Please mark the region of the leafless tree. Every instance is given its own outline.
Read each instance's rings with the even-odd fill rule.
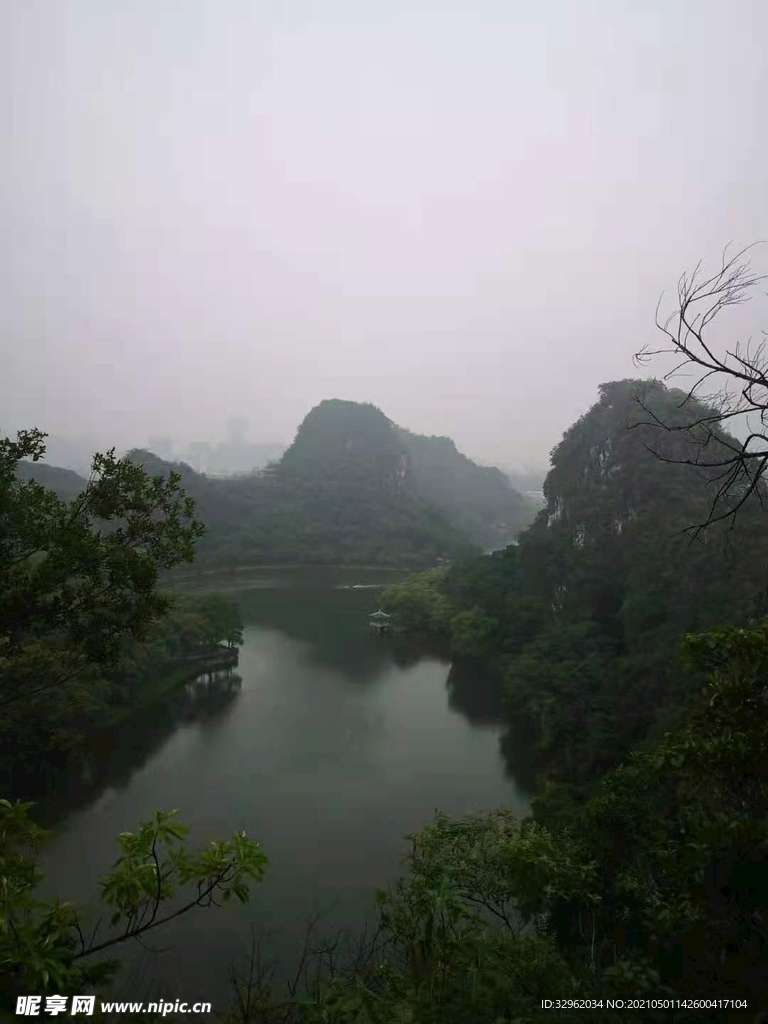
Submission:
[[[727,308],[747,303],[767,277],[753,272],[749,257],[757,242],[731,255],[725,247],[719,269],[708,277],[702,271],[702,262],[679,278],[674,309],[664,320],[660,316],[663,294],[656,309],[656,325],[666,339],[659,349],[646,344],[635,356],[636,365],[646,366],[653,358],[671,355],[678,358],[673,368],[662,377],[665,382],[682,375],[695,377],[693,385],[685,390],[679,406],[692,412],[675,425],[664,421],[639,399],[652,425],[668,432],[684,432],[692,447],[690,458],[670,457],[654,452],[667,461],[701,467],[716,485],[707,520],[690,528],[697,533],[719,521],[734,521],[739,511],[753,495],[762,502],[764,497],[762,481],[768,465],[768,333],[761,331],[762,339],[756,343],[750,338],[726,346],[724,352],[712,337],[712,324]],[[726,429],[731,422],[747,430],[741,441]]]
[[[250,951],[243,966],[232,964],[230,971],[230,984],[233,995],[231,1010],[218,1015],[220,1024],[296,1024],[300,1018],[299,1001],[303,998],[319,1007],[335,979],[369,981],[377,964],[386,958],[389,944],[380,922],[373,928],[367,926],[357,936],[340,929],[328,935],[320,933],[321,913],[315,908],[306,921],[303,943],[292,974],[278,982],[275,977],[275,963],[264,956],[263,947],[266,936],[259,936],[252,930]]]

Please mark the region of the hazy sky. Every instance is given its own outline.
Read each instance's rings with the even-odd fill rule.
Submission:
[[[768,4],[761,0],[551,0],[428,4],[395,0],[277,0],[4,0],[0,5],[0,329],[0,431],[36,424],[56,434],[88,433],[121,447],[163,432],[185,439],[221,437],[233,411],[248,416],[252,440],[289,440],[308,409],[326,396],[373,401],[397,422],[419,432],[449,434],[470,454],[511,463],[541,463],[564,429],[594,401],[598,382],[636,375],[630,356],[651,337],[657,295],[702,256],[716,261],[724,244],[768,237]]]

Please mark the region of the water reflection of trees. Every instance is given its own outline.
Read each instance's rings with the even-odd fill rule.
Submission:
[[[207,721],[219,717],[224,709],[231,705],[242,689],[242,677],[230,670],[218,670],[200,676],[195,680],[187,685],[185,693],[186,700],[183,715],[183,721]]]
[[[137,712],[119,725],[98,732],[89,738],[87,751],[42,758],[19,758],[8,769],[8,789],[15,797],[38,801],[44,814],[43,824],[50,826],[62,817],[91,803],[108,788],[123,789],[134,775],[166,743],[181,724],[198,722],[205,726],[221,716],[236,700],[242,685],[242,678],[230,669],[205,674],[177,690],[163,703]]]
[[[525,715],[514,712],[505,706],[503,696],[503,681],[500,673],[490,665],[466,662],[452,665],[447,678],[448,699],[450,707],[464,716],[475,727],[488,727],[502,725],[506,727],[499,740],[500,749],[505,765],[506,774],[514,779],[520,789],[530,794],[534,789],[536,779],[545,766],[537,745],[533,724]]]
[[[397,634],[375,635],[368,627],[368,615],[378,607],[380,591],[337,590],[327,585],[323,587],[290,587],[240,592],[237,596],[244,622],[278,630],[308,647],[307,656],[320,667],[332,669],[362,683],[368,683],[379,677],[393,661],[400,667],[410,667],[432,652]]]
[[[502,701],[502,681],[499,673],[492,668],[481,663],[453,663],[450,669],[446,683],[448,691],[449,707],[463,715],[471,725],[479,727],[500,725],[506,723]]]
[[[444,652],[438,649],[435,645],[408,635],[394,632],[383,637],[391,660],[398,668],[407,669],[413,667],[421,661],[427,659],[447,660]]]
[[[513,777],[520,788],[530,795],[535,791],[537,777],[546,769],[546,759],[538,748],[537,736],[533,723],[529,717],[522,713],[509,712],[507,718],[507,728],[500,738],[500,748],[505,764],[507,775]]]

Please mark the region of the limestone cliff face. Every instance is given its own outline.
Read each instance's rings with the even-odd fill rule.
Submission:
[[[404,452],[400,457],[398,464],[397,475],[399,484],[404,484],[408,477],[411,468],[410,457]]]

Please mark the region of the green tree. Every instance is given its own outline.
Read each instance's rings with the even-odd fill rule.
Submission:
[[[384,595],[405,625],[445,638],[455,656],[482,656],[500,665],[509,708],[529,713],[552,770],[586,784],[617,764],[637,745],[679,723],[683,708],[701,683],[701,671],[674,662],[681,636],[727,622],[744,622],[765,607],[765,585],[761,567],[768,554],[768,530],[756,495],[744,505],[732,529],[718,523],[692,543],[684,528],[706,516],[716,488],[715,470],[685,463],[689,445],[684,430],[665,432],[661,449],[657,429],[646,422],[649,409],[662,422],[684,426],[706,414],[707,407],[658,382],[625,380],[601,385],[599,401],[567,431],[554,452],[544,488],[547,506],[518,542],[501,553],[461,560],[441,577],[416,577]],[[723,430],[712,426],[709,453],[726,452],[732,441]]]
[[[235,897],[241,904],[249,899],[249,883],[261,881],[268,861],[259,845],[243,832],[236,832],[228,842],[213,842],[197,852],[188,851],[183,840],[188,830],[176,820],[176,812],[156,812],[151,820],[141,824],[137,833],[125,832],[118,837],[120,854],[111,873],[100,884],[102,901],[111,914],[109,936],[100,936],[98,928],[88,929],[81,914],[69,903],[40,898],[36,892],[43,878],[36,864],[36,854],[46,836],[28,817],[31,804],[0,800],[0,995],[8,1008],[13,1006],[17,995],[30,992],[68,994],[101,987],[109,981],[118,965],[114,959],[100,959],[122,943],[138,937],[195,908],[212,906]]]
[[[141,466],[115,458],[114,450],[94,456],[92,474],[82,493],[72,501],[63,500],[34,480],[20,481],[15,471],[21,459],[41,460],[45,452],[44,433],[35,430],[19,432],[16,440],[0,439],[0,730],[36,729],[49,733],[65,726],[79,708],[88,708],[97,697],[102,671],[116,664],[124,637],[145,638],[151,623],[168,610],[171,598],[157,589],[160,571],[193,559],[195,541],[204,529],[195,518],[193,501],[180,490],[178,476],[150,477]]]
[[[557,896],[596,902],[593,865],[580,863],[577,847],[565,837],[554,837],[533,823],[522,823],[505,811],[456,822],[439,813],[429,826],[412,836],[407,873],[389,892],[379,892],[380,927],[376,945],[362,969],[336,975],[303,1003],[301,1021],[343,1024],[369,1020],[373,1024],[436,1024],[448,1020],[457,1024],[496,1024],[516,1020],[544,1021],[548,1017],[540,1002],[555,989],[564,997],[581,995],[584,988],[548,934],[548,907]]]
[[[447,570],[439,568],[424,571],[413,576],[404,584],[395,584],[385,589],[382,595],[382,605],[397,617],[397,623],[408,629],[434,635],[448,636],[450,631],[450,623],[455,611],[444,590]]]
[[[379,1024],[433,1024],[445,1020],[481,1024],[551,1020],[540,999],[553,996],[603,1001],[601,1006],[557,1013],[565,1020],[691,1022],[704,1019],[701,1008],[689,1010],[673,1001],[681,998],[746,1000],[752,1014],[761,1004],[768,967],[766,936],[768,897],[763,883],[768,857],[768,626],[746,630],[727,627],[687,638],[686,651],[707,674],[707,688],[690,702],[687,723],[603,778],[589,799],[578,804],[548,800],[548,822],[520,820],[503,811],[455,822],[441,814],[412,838],[407,873],[388,893],[378,894],[383,941],[358,968],[338,973],[314,994],[304,1020],[341,1024],[363,1019]],[[604,1001],[609,997],[671,999],[671,1008],[625,1008],[613,1015]],[[734,1018],[726,1009],[710,1007],[706,1020],[723,1023]]]
[[[491,653],[497,644],[498,628],[498,621],[486,615],[480,607],[476,605],[471,609],[460,612],[450,620],[450,632],[451,636],[450,645],[451,652],[454,656],[471,658],[478,657]]]

